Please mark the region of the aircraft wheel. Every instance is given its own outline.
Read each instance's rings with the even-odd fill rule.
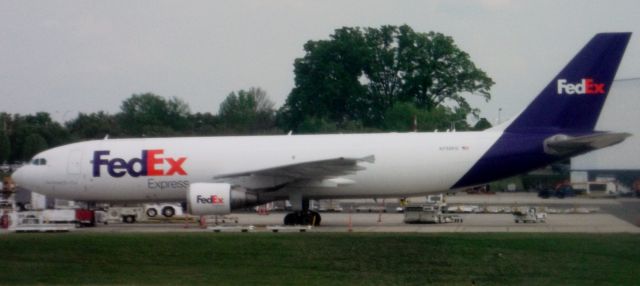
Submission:
[[[158,212],[155,208],[151,208],[147,209],[146,213],[148,217],[153,217],[157,216]]]
[[[162,212],[163,216],[167,217],[171,217],[175,215],[175,209],[173,207],[167,206],[162,209]]]
[[[311,223],[312,215],[310,214],[303,214],[299,216],[299,224],[302,225],[310,225]]]
[[[297,216],[293,213],[288,213],[284,218],[284,225],[286,225],[291,226],[296,224],[297,218],[296,220]]]
[[[125,215],[127,216],[123,216],[123,221],[126,223],[134,223],[136,221],[135,216],[131,215]]]

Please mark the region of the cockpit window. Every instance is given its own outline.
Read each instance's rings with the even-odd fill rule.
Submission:
[[[38,166],[42,165],[46,165],[47,162],[46,159],[42,158],[34,158],[31,162],[32,165],[38,165]]]

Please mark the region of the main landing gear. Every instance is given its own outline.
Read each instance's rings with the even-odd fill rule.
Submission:
[[[306,225],[319,226],[321,221],[321,217],[319,213],[309,210],[309,198],[303,198],[299,193],[290,196],[290,201],[292,205],[294,212],[287,214],[284,218],[284,225],[290,226],[297,225]]]
[[[293,225],[306,225],[319,226],[321,221],[321,217],[319,213],[313,211],[307,210],[297,211],[287,214],[284,218],[284,225],[292,226]]]

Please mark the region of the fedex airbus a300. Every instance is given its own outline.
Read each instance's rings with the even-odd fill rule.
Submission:
[[[404,133],[332,135],[260,136],[120,139],[80,142],[51,149],[36,155],[30,164],[16,171],[13,177],[20,187],[52,197],[91,202],[186,201],[190,212],[196,215],[229,213],[233,210],[284,199],[290,199],[294,212],[285,216],[285,224],[320,223],[320,214],[308,210],[308,199],[405,197],[445,191],[477,185],[536,169],[560,160],[622,142],[630,134],[594,131],[595,126],[631,34],[627,33],[603,33],[595,36],[540,93],[528,107],[515,118],[496,127],[479,132]]]

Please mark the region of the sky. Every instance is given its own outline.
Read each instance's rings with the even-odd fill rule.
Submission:
[[[461,1],[420,1],[276,0],[196,1],[127,1],[0,1],[0,112],[25,114],[45,111],[61,122],[75,118],[78,112],[88,113],[97,111],[118,112],[122,101],[134,94],[150,92],[166,97],[179,97],[189,104],[192,112],[217,112],[220,104],[230,92],[255,87],[263,88],[278,107],[282,105],[294,84],[293,61],[304,55],[303,44],[310,40],[327,39],[335,29],[345,26],[373,27],[408,24],[417,32],[435,31],[451,36],[460,48],[470,54],[471,60],[495,81],[489,103],[471,94],[467,99],[493,123],[517,115],[594,34],[601,32],[634,32],[616,77],[620,78],[640,78],[640,1],[511,1],[507,0]]]

